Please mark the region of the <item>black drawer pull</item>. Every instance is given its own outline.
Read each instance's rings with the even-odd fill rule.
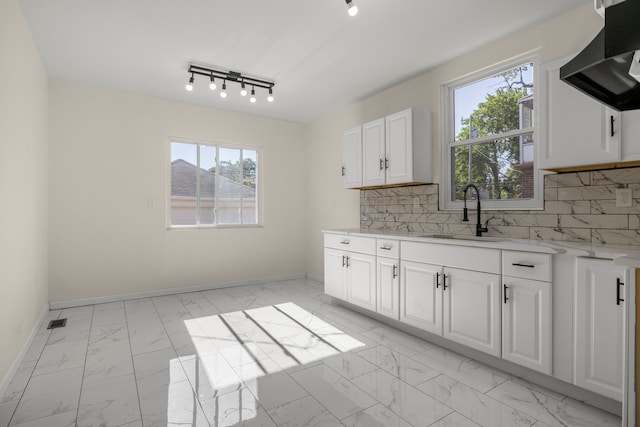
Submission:
[[[523,267],[530,268],[535,268],[535,265],[530,264],[516,263],[512,263],[513,266]]]
[[[447,287],[446,282],[447,275],[445,274],[443,274],[443,291],[446,291]]]
[[[616,304],[620,306],[620,302],[624,302],[624,299],[620,298],[621,293],[621,289],[620,286],[624,286],[624,283],[620,281],[620,278],[617,278],[617,293]]]
[[[505,284],[503,286],[503,290],[504,304],[506,304],[509,299],[507,296],[507,291],[509,287]]]
[[[342,244],[346,245],[350,244],[350,241],[349,240],[343,240],[339,243]]]
[[[436,276],[436,289],[438,289],[440,284],[440,275],[437,271]]]
[[[385,245],[378,247],[382,250],[390,250],[393,248],[389,245]]]

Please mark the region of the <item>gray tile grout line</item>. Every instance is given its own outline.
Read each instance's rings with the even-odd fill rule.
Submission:
[[[85,354],[84,361],[82,369],[82,374],[80,382],[80,387],[78,399],[78,403],[76,411],[75,424],[76,426],[78,423],[79,411],[80,407],[80,403],[82,399],[82,392],[84,381],[86,368],[86,364],[88,355],[88,348],[90,340],[92,327],[93,327],[93,319],[95,311],[95,304],[91,305],[92,309],[91,315],[91,319],[88,331],[87,342],[85,350]]]
[[[135,383],[136,389],[136,393],[138,401],[138,408],[140,415],[140,420],[143,426],[144,424],[144,420],[142,414],[142,406],[140,400],[140,396],[137,377],[136,374],[136,367],[134,362],[132,344],[131,346],[131,341],[129,329],[129,324],[128,317],[126,309],[125,301],[121,301],[122,306],[125,319],[126,330],[127,336],[127,340],[129,344],[129,353],[131,357],[131,361],[133,373],[133,378]]]

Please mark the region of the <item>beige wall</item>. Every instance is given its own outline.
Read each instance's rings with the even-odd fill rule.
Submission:
[[[16,0],[1,0],[0,6],[0,198],[2,205],[0,212],[0,222],[2,229],[0,233],[0,384],[34,327],[48,300],[47,277],[47,77],[39,56]]]
[[[483,47],[428,72],[334,113],[309,125],[308,160],[310,169],[308,192],[311,196],[309,200],[309,222],[307,228],[308,253],[307,270],[311,275],[323,276],[322,239],[321,230],[331,228],[351,228],[359,226],[359,190],[343,190],[340,177],[342,131],[351,127],[409,107],[421,107],[432,111],[434,148],[433,153],[434,182],[439,182],[442,171],[441,152],[442,142],[440,130],[441,118],[441,102],[440,95],[441,85],[468,74],[531,50],[540,48],[543,62],[581,50],[595,35],[603,25],[603,21],[595,12],[590,4],[574,11]],[[428,55],[427,51],[418,54]]]
[[[49,83],[50,135],[50,301],[56,301],[267,277],[306,273],[306,177],[304,160],[306,156],[306,129],[303,125],[63,82],[52,79]],[[262,167],[264,214],[264,228],[182,230],[167,231],[166,213],[168,161],[168,140],[170,136],[225,143],[263,147]],[[149,198],[155,198],[156,207],[148,207]]]

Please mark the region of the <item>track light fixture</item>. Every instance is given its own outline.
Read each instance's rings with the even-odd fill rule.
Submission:
[[[193,89],[194,79],[194,75],[195,74],[191,73],[191,76],[188,82],[185,87],[187,91],[192,91]]]
[[[247,84],[252,87],[251,92],[250,102],[254,104],[257,100],[255,93],[256,87],[268,90],[267,102],[273,102],[273,92],[274,82],[247,76],[235,71],[224,71],[205,66],[190,64],[188,70],[191,75],[189,82],[186,87],[187,91],[192,91],[194,86],[194,75],[200,75],[208,77],[210,81],[209,88],[214,91],[216,87],[215,79],[217,78],[223,81],[220,93],[221,98],[227,98],[227,82],[235,82],[241,85],[240,95],[245,96],[249,93],[246,88]]]
[[[347,10],[348,8],[348,14],[353,17],[354,16],[356,16],[358,12],[358,8],[353,1],[354,0],[346,0]]]
[[[222,88],[220,94],[220,95],[222,98],[226,98],[227,97],[226,86],[226,80],[224,80],[223,83]]]

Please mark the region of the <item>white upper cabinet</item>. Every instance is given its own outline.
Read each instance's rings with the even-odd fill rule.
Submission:
[[[540,65],[540,90],[539,99],[541,112],[539,122],[538,164],[540,169],[554,169],[617,162],[621,160],[621,136],[622,130],[620,113],[595,100],[559,79],[559,68],[567,63],[572,57],[566,57]]]
[[[385,119],[381,118],[362,125],[363,141],[363,156],[362,154],[363,167],[362,186],[377,186],[386,184],[385,165],[386,156],[385,153]]]
[[[361,181],[359,185],[345,185],[345,188],[355,188],[414,183],[432,183],[432,164],[431,113],[427,110],[412,108],[364,124],[360,127],[362,140],[361,145]],[[348,160],[342,159],[345,164]]]
[[[357,188],[362,186],[362,131],[360,126],[344,132],[343,137],[343,164],[342,168],[343,186],[345,188]]]

